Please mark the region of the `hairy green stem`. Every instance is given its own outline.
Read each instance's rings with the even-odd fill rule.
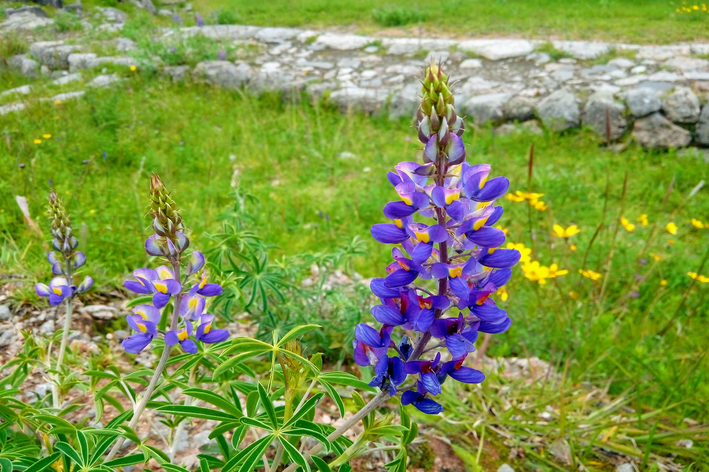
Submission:
[[[148,386],[144,392],[140,402],[134,409],[134,413],[129,425],[131,429],[135,428],[153,393],[165,368],[171,352],[172,346],[165,345],[162,355],[151,380]],[[181,293],[174,297],[174,301],[173,314],[170,327],[171,330],[176,330],[179,318],[179,310],[182,297]],[[113,459],[120,450],[126,438],[120,437],[114,445],[105,460],[107,462]],[[180,268],[179,261],[171,261],[172,263],[175,280],[180,281]]]
[[[57,409],[61,407],[61,403],[59,387],[60,378],[59,373],[64,357],[66,350],[73,311],[73,294],[66,299],[66,309],[64,325],[58,356],[57,358],[55,379],[52,386],[53,407]],[[65,258],[66,270],[66,277],[69,284],[72,285],[71,258]]]

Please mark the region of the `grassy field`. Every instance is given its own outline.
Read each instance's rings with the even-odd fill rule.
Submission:
[[[709,14],[703,10],[701,2],[657,0],[580,0],[573,2],[558,0],[470,0],[434,1],[403,0],[392,2],[369,0],[346,2],[339,0],[308,0],[256,2],[241,0],[195,0],[195,9],[206,13],[218,9],[230,12],[230,16],[242,23],[270,26],[326,27],[344,28],[360,32],[371,33],[386,28],[393,28],[388,32],[413,35],[424,30],[426,35],[437,34],[443,36],[519,36],[546,39],[575,39],[649,43],[669,43],[683,41],[701,41],[709,38]],[[677,12],[677,8],[695,6],[699,8],[690,12]]]
[[[367,256],[356,259],[354,268],[367,277],[383,275],[389,250],[371,240],[368,227],[384,220],[381,208],[396,195],[384,176],[397,162],[418,159],[420,146],[407,120],[392,122],[383,117],[344,116],[325,105],[266,96],[259,99],[240,93],[193,85],[172,85],[141,72],[128,74],[116,88],[88,90],[84,98],[59,104],[40,102],[30,96],[28,110],[0,117],[0,165],[5,170],[0,185],[1,269],[33,280],[47,277],[43,240],[27,226],[14,200],[15,194],[28,197],[31,215],[48,234],[43,214],[50,184],[66,201],[99,291],[110,292],[132,269],[149,263],[140,248],[147,233],[145,202],[150,171],[159,173],[181,205],[194,247],[209,249],[206,233],[219,230],[219,215],[234,205],[230,194],[236,187],[260,200],[252,209],[254,229],[273,247],[273,256],[332,251],[359,235],[366,242]],[[646,152],[632,144],[622,153],[607,152],[592,134],[584,131],[562,135],[495,137],[488,128],[464,134],[470,162],[492,163],[495,175],[509,176],[512,189],[539,192],[549,209],[540,212],[525,203],[503,200],[506,211],[501,223],[509,232],[509,240],[532,248],[530,257],[547,266],[554,262],[570,272],[542,285],[525,278],[518,267],[505,306],[515,322],[508,334],[496,336],[489,353],[498,356],[540,356],[558,366],[575,386],[582,382],[608,386],[608,393],[623,396],[639,415],[655,410],[675,415],[669,427],[682,429],[682,418],[707,421],[706,342],[707,285],[689,278],[687,272],[709,273],[704,261],[709,231],[692,226],[691,217],[706,221],[709,210],[709,193],[696,185],[709,177],[708,167],[699,156]],[[551,234],[554,223],[579,226],[581,232],[567,243]],[[37,303],[29,285],[15,295],[17,303]],[[22,84],[23,79],[7,74],[0,77],[1,90]],[[600,277],[596,282],[579,275],[579,269],[593,269]],[[534,144],[533,177],[528,183],[530,144]],[[636,224],[631,233],[618,224],[621,216]],[[665,228],[670,221],[679,227],[673,236]],[[638,418],[638,427],[650,428],[645,417]],[[645,213],[648,226],[637,221]],[[35,87],[46,95],[50,88]]]

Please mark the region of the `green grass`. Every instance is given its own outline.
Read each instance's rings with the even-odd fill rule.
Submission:
[[[414,23],[416,28],[422,28],[429,34],[468,36],[488,36],[511,35],[547,39],[588,39],[646,43],[670,43],[684,41],[699,41],[709,39],[709,16],[702,12],[688,14],[675,12],[680,1],[654,0],[581,0],[574,2],[559,0],[462,0],[421,2],[417,0],[403,0],[387,3],[376,0],[362,0],[355,2],[344,2],[332,0],[309,0],[257,2],[242,0],[198,0],[194,2],[195,10],[205,13],[217,9],[227,9],[236,13],[243,23],[268,26],[321,27],[343,27],[370,34],[384,27],[401,27]],[[408,33],[417,34],[412,28]]]
[[[368,235],[371,224],[384,221],[381,207],[396,196],[385,175],[399,161],[419,159],[421,147],[407,120],[396,122],[359,115],[343,116],[326,106],[269,95],[258,100],[242,93],[188,84],[170,85],[148,74],[123,72],[126,79],[114,88],[89,90],[84,98],[56,105],[28,98],[28,110],[0,117],[0,164],[5,171],[0,183],[1,271],[19,274],[30,282],[15,292],[17,301],[35,302],[31,286],[49,275],[43,247],[49,229],[43,214],[50,180],[67,205],[88,261],[86,269],[97,282],[97,291],[109,292],[133,269],[149,263],[141,248],[147,235],[146,204],[149,173],[159,172],[181,206],[194,248],[209,249],[204,233],[219,229],[218,216],[234,204],[230,195],[235,185],[260,199],[253,222],[276,255],[331,251],[357,235],[367,241],[368,256],[356,259],[355,268],[365,276],[383,276],[390,249],[374,243]],[[692,286],[687,271],[697,271],[706,248],[708,231],[692,228],[690,217],[707,220],[709,197],[706,186],[690,198],[693,187],[709,176],[708,168],[700,158],[664,153],[648,153],[633,145],[620,155],[602,150],[596,137],[584,131],[562,135],[494,137],[489,129],[471,130],[464,135],[469,161],[492,163],[495,175],[509,176],[512,190],[527,190],[529,145],[536,145],[531,190],[541,192],[550,209],[539,213],[525,204],[503,200],[506,211],[501,223],[510,232],[509,240],[535,247],[534,257],[546,266],[555,262],[570,273],[542,286],[524,279],[519,267],[508,289],[511,298],[503,304],[515,322],[508,333],[494,337],[490,355],[539,356],[564,366],[568,362],[570,380],[608,386],[612,395],[632,391],[633,408],[660,408],[669,400],[678,416],[706,422],[707,371],[705,322],[708,307],[706,285]],[[552,223],[580,225],[581,233],[572,239],[579,249],[571,252],[561,240],[550,236]],[[646,213],[652,225],[616,233],[625,176],[629,176],[622,214],[632,221]],[[587,267],[604,274],[611,248],[613,253],[606,289],[577,274],[588,250]],[[27,226],[14,200],[15,194],[28,197],[31,214],[45,232],[45,238],[38,237]],[[8,74],[0,76],[0,90],[21,85],[25,80]],[[678,235],[670,236],[663,228],[671,220],[679,226]],[[662,258],[656,264],[648,253],[656,253]],[[592,237],[603,220],[604,228]]]

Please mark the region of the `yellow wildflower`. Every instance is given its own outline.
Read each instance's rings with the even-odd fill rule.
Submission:
[[[522,265],[522,269],[526,278],[533,282],[537,282],[541,285],[546,284],[546,279],[549,278],[549,268],[543,266],[537,261],[531,261]]]
[[[558,269],[558,265],[554,263],[550,265],[549,270],[549,277],[552,278],[568,274],[568,270],[560,270]]]
[[[534,208],[539,211],[544,211],[549,208],[548,207],[543,201],[539,201],[534,204],[533,205]]]
[[[35,139],[34,142],[36,144],[41,144],[42,142],[43,141],[39,139]]]
[[[573,244],[569,246],[569,249],[572,251],[576,251],[578,246]]]
[[[60,105],[62,103],[61,100],[55,100],[54,103],[56,105]]]
[[[579,273],[583,275],[585,277],[590,279],[594,281],[598,280],[601,278],[601,274],[589,269],[590,270],[583,270],[579,269]]]
[[[641,214],[639,218],[638,217],[638,222],[643,226],[648,226],[649,223],[647,214]]]
[[[563,238],[569,238],[574,235],[579,233],[580,231],[576,225],[572,225],[565,229],[565,228],[558,224],[553,225],[554,235]]]
[[[675,235],[677,234],[678,227],[677,226],[674,222],[671,222],[666,225],[666,229],[670,234]]]
[[[628,219],[622,216],[621,220],[621,224],[624,228],[625,230],[629,232],[633,232],[635,228],[635,224],[630,223]]]
[[[130,68],[131,71],[136,71],[137,69],[137,67],[133,65],[131,65]]]
[[[53,136],[50,134],[43,134],[43,138],[45,139],[49,139]]]
[[[709,283],[709,277],[699,274],[695,272],[688,272],[687,275],[696,280],[702,283]]]
[[[505,287],[503,286],[498,289],[497,292],[499,295],[500,301],[507,301],[509,297],[508,292],[507,292]]]
[[[708,227],[709,225],[705,224],[701,221],[697,219],[693,218],[691,220],[692,225],[697,228],[702,229]]]
[[[660,285],[662,286],[666,286],[668,282],[667,280],[663,279],[660,281]]]
[[[507,244],[507,249],[515,249],[519,252],[521,256],[520,261],[523,264],[531,261],[530,255],[531,253],[531,248],[527,248],[523,243],[513,243],[511,242]]]
[[[650,253],[650,255],[657,263],[660,259],[661,261],[661,256],[658,256],[660,255],[654,253]]]
[[[568,295],[569,295],[570,298],[575,300],[579,298],[578,292],[570,291]]]

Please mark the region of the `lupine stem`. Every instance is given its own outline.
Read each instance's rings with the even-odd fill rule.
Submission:
[[[134,410],[134,414],[128,426],[132,429],[135,428],[153,393],[158,383],[168,361],[172,347],[166,344],[159,362],[154,374],[148,386],[144,392],[141,401]],[[174,296],[174,306],[170,329],[176,330],[179,318],[179,310],[182,297],[181,293]],[[105,460],[105,462],[112,460],[121,448],[126,438],[120,437],[111,450]],[[178,261],[172,260],[172,264],[175,280],[180,281],[180,266]]]
[[[55,376],[55,380],[52,385],[53,407],[58,409],[61,405],[59,387],[58,383],[60,379],[59,372],[62,364],[66,349],[73,311],[73,295],[66,298],[66,309],[64,325],[56,366],[57,373]],[[71,258],[65,258],[66,268],[66,278],[71,286],[72,281],[72,265]]]
[[[363,418],[390,398],[386,391],[380,391],[369,403],[327,437],[328,442],[333,442],[356,424]],[[316,454],[322,450],[324,446],[320,442],[318,444],[305,453],[305,457],[308,462],[311,462],[311,456]],[[300,467],[298,464],[293,463],[282,472],[294,472]]]

